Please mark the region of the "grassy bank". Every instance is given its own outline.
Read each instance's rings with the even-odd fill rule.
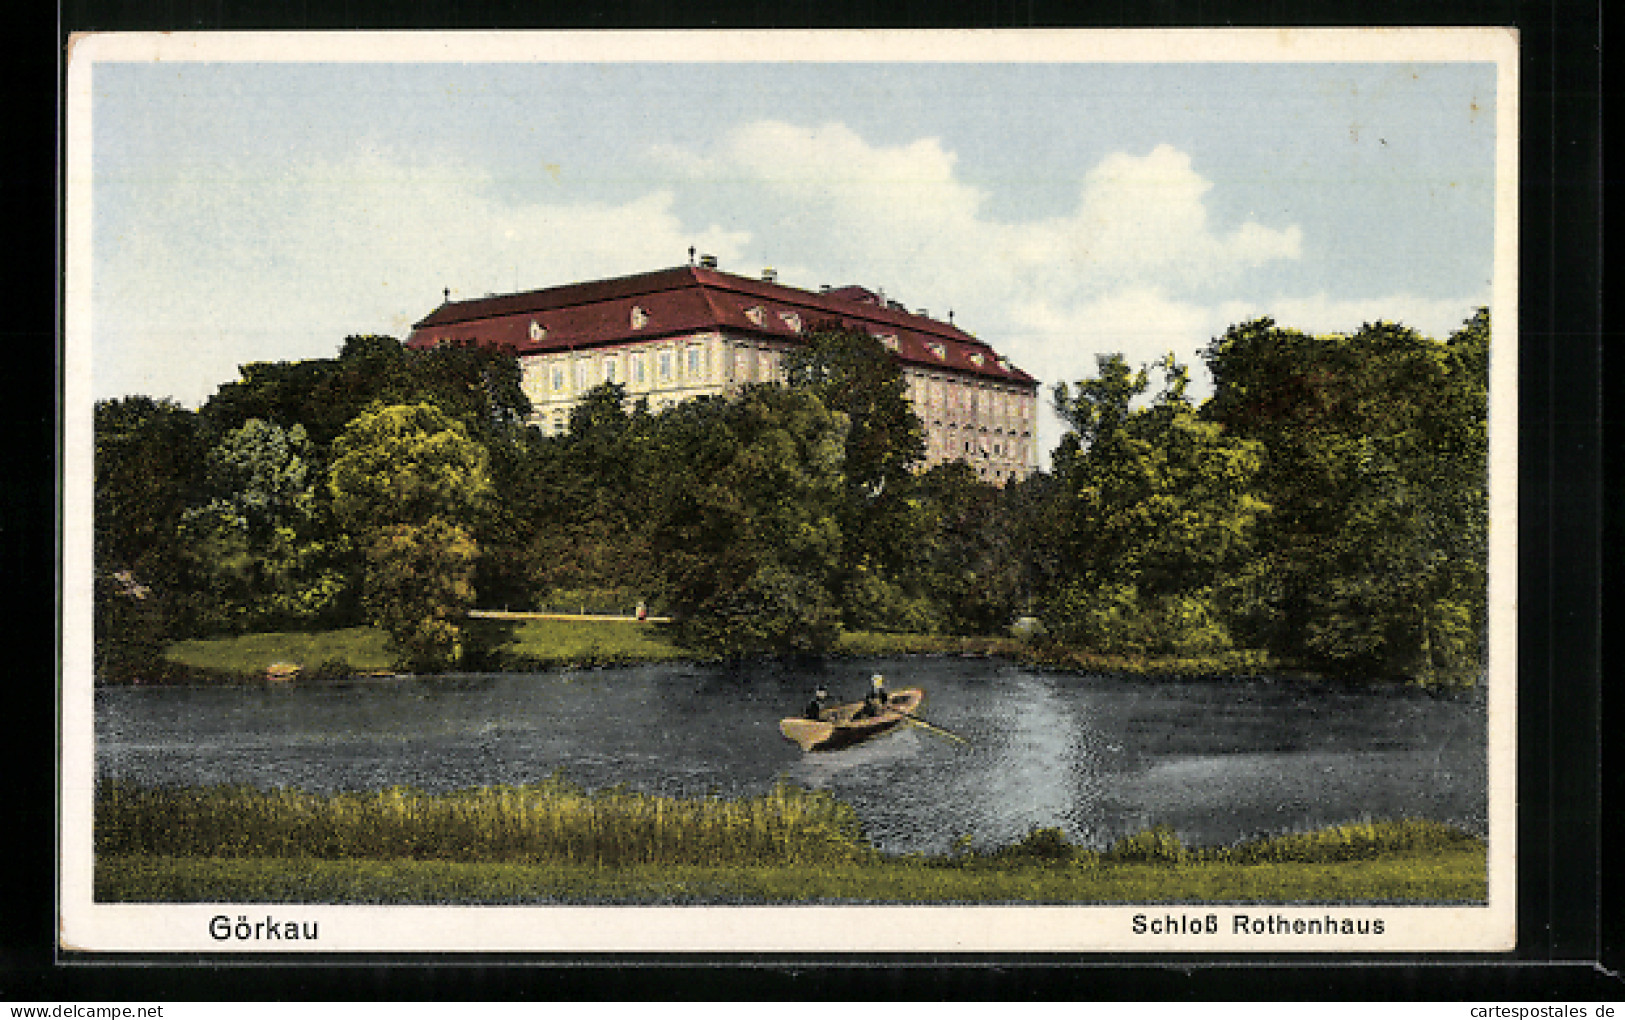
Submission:
[[[842,657],[879,657],[913,655],[942,655],[999,657],[1041,667],[1083,672],[1141,676],[1255,675],[1264,672],[1270,664],[1257,653],[1235,653],[1210,657],[1110,656],[1001,636],[965,636],[849,631],[840,636],[831,654]],[[359,627],[328,631],[262,633],[180,641],[167,650],[167,659],[195,680],[261,678],[272,663],[299,664],[304,679],[331,679],[350,674],[389,671],[393,665],[384,634],[375,628]],[[674,644],[663,625],[623,621],[525,620],[511,624],[513,639],[500,650],[500,668],[511,670],[539,670],[569,666],[588,667],[691,660],[704,657]]]
[[[380,630],[369,626],[310,632],[267,632],[180,641],[166,650],[166,658],[184,667],[214,673],[236,675],[263,675],[269,664],[281,662],[299,664],[309,671],[325,663],[341,663],[355,672],[383,671],[391,668],[392,658],[386,647],[386,635]]]
[[[516,666],[537,669],[569,665],[590,666],[676,661],[695,658],[694,654],[673,644],[667,635],[666,627],[659,624],[617,621],[527,620],[519,623],[514,630],[515,642],[504,649],[504,657]]]
[[[166,651],[166,658],[198,681],[261,678],[273,662],[300,665],[302,679],[332,679],[348,675],[391,671],[393,663],[385,634],[377,628],[359,627],[315,632],[271,632],[179,641]],[[577,621],[528,620],[511,623],[513,640],[500,651],[503,669],[536,670],[566,666],[601,666],[692,659],[694,654],[671,643],[661,625],[619,621]]]
[[[240,788],[146,789],[111,784],[99,791],[96,809],[96,897],[107,901],[420,902],[1478,902],[1486,895],[1482,841],[1448,826],[1422,821],[1365,823],[1211,848],[1187,848],[1166,828],[1131,834],[1102,852],[1070,845],[1056,829],[1037,830],[1011,847],[933,857],[883,855],[863,840],[851,807],[827,795],[781,786],[760,797],[672,799],[612,790],[589,794],[558,779],[534,786],[485,788],[436,796],[403,789],[324,795]]]
[[[405,859],[336,861],[284,858],[97,857],[94,898],[103,902],[202,902],[376,904],[571,904],[965,903],[1146,904],[1169,903],[1482,903],[1487,893],[1481,846],[1330,864],[1295,863],[1253,864],[1201,862],[1170,866],[1145,863],[1044,864],[1007,862],[997,866],[959,867],[904,860],[884,860],[869,864],[719,866],[691,865],[634,865],[612,868],[566,863],[470,863]]]

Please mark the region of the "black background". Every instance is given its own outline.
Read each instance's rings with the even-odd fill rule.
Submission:
[[[1622,1000],[1621,908],[1604,818],[1603,783],[1619,756],[1604,749],[1602,663],[1616,658],[1605,610],[1603,565],[1623,538],[1603,507],[1619,503],[1617,418],[1603,403],[1619,361],[1605,356],[1602,316],[1602,12],[1599,1],[1419,0],[1018,2],[629,0],[621,4],[453,0],[67,0],[59,7],[8,11],[8,158],[0,162],[15,299],[3,321],[8,468],[0,477],[0,527],[12,657],[0,685],[8,704],[6,825],[0,1000],[44,1002],[233,1000],[768,999],[1071,1000],[1387,999],[1594,1002]],[[99,30],[614,28],[844,28],[1249,27],[1498,24],[1520,29],[1522,46],[1520,449],[1519,860],[1518,949],[1513,954],[1348,958],[1031,956],[427,957],[219,962],[200,957],[76,957],[55,951],[55,694],[57,426],[63,52],[69,32]]]

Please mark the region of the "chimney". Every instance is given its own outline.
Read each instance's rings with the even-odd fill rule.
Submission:
[[[925,308],[920,308],[917,312],[917,316],[924,318],[929,318],[930,316],[929,310]]]
[[[819,294],[827,294],[832,290],[832,286],[828,284],[821,284],[819,290]]]
[[[718,260],[715,255],[707,254],[700,255],[700,267],[704,269],[715,270],[718,268]]]
[[[765,282],[773,283],[777,281],[777,270],[771,267],[766,267],[762,270],[761,279]]]

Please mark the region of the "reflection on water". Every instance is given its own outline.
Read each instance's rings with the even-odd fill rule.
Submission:
[[[964,834],[980,847],[1008,843],[1036,826],[1060,826],[1073,840],[1097,846],[1154,823],[1171,824],[1189,843],[1224,843],[1246,836],[1370,818],[1427,817],[1483,831],[1486,811],[1485,722],[1481,698],[1432,696],[1412,690],[1356,690],[1271,682],[1201,683],[1138,681],[1037,672],[997,661],[921,658],[739,667],[658,665],[609,670],[361,682],[330,687],[112,688],[97,691],[98,774],[152,784],[241,784],[325,790],[407,785],[433,791],[544,779],[557,770],[589,789],[618,784],[666,795],[762,793],[778,779],[836,794],[856,807],[869,838],[888,851],[942,852]],[[836,696],[855,701],[875,670],[894,687],[920,685],[928,691],[923,716],[971,741],[963,746],[910,726],[838,753],[804,754],[778,734],[778,718],[797,711],[814,686],[825,682]]]

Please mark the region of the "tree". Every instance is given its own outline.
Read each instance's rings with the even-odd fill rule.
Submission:
[[[206,463],[208,502],[187,512],[182,525],[188,551],[209,594],[208,622],[210,630],[266,629],[339,622],[354,583],[347,569],[350,552],[348,537],[327,522],[328,512],[317,485],[316,454],[301,425],[285,429],[260,419],[252,419],[230,432],[210,451]]]
[[[366,548],[368,567],[364,602],[371,620],[388,633],[400,664],[416,672],[435,672],[464,661],[470,652],[464,618],[474,603],[473,573],[479,550],[468,529],[433,516],[422,523],[402,523],[386,526],[374,533]]]
[[[653,456],[662,468],[650,537],[667,596],[678,621],[677,637],[689,645],[725,655],[817,651],[829,647],[840,630],[840,610],[833,583],[840,560],[842,535],[838,518],[843,488],[840,467],[846,420],[809,393],[769,385],[748,387],[736,398],[700,398],[669,410],[657,418]]]
[[[255,418],[286,428],[302,426],[318,449],[325,449],[359,413],[372,406],[430,402],[477,435],[500,432],[523,422],[532,409],[521,387],[517,358],[513,349],[464,342],[422,351],[406,349],[390,336],[356,335],[345,339],[337,358],[282,362],[260,362],[241,365],[239,379],[220,386],[201,411],[212,432],[220,436]]]
[[[1266,507],[1253,488],[1262,457],[1259,444],[1228,435],[1219,424],[1201,419],[1186,394],[1189,372],[1171,357],[1158,363],[1164,385],[1146,407],[1135,403],[1150,390],[1148,369],[1131,370],[1120,354],[1099,357],[1099,376],[1079,383],[1075,391],[1061,383],[1054,390],[1055,409],[1071,427],[1052,458],[1061,502],[1054,526],[1059,574],[1046,579],[1045,622],[1063,638],[1104,651],[1198,654],[1224,650],[1232,644],[1220,608],[1222,580],[1248,560],[1255,521]]]
[[[929,594],[939,626],[954,633],[989,633],[1001,630],[1013,621],[1022,589],[1022,557],[1019,552],[1021,536],[1010,505],[1011,490],[1000,489],[980,479],[971,465],[957,461],[935,465],[919,478],[918,495],[919,524],[913,540],[919,555],[922,576],[916,588]]]
[[[1307,335],[1264,319],[1232,327],[1205,352],[1217,385],[1207,417],[1264,444],[1268,454],[1260,482],[1275,510],[1261,527],[1259,562],[1249,576],[1241,624],[1275,653],[1334,673],[1375,677],[1404,676],[1426,682],[1471,680],[1481,667],[1481,644],[1486,611],[1488,313],[1482,309],[1443,344],[1400,325],[1375,322],[1350,335]]]
[[[478,550],[470,534],[493,503],[487,451],[470,437],[466,428],[430,403],[379,407],[358,416],[335,442],[329,481],[335,516],[355,533],[367,556],[366,606],[370,619],[389,633],[395,651],[411,669],[442,669],[460,662],[466,650],[461,618],[473,604],[472,571]]]
[[[199,587],[185,553],[179,525],[201,491],[204,444],[197,416],[171,401],[134,396],[97,402],[94,409],[94,564],[95,659],[98,672],[150,672],[160,669],[162,649],[169,641],[192,631],[196,618],[194,592]]]
[[[925,450],[923,425],[910,404],[901,367],[876,338],[860,330],[825,324],[809,331],[803,344],[787,354],[784,365],[789,386],[815,395],[826,408],[844,415],[848,423],[842,448],[843,498],[838,515],[844,540],[840,575],[836,581],[850,626],[883,625],[910,596],[900,588],[900,579],[911,570],[917,538],[914,469],[922,462]]]

